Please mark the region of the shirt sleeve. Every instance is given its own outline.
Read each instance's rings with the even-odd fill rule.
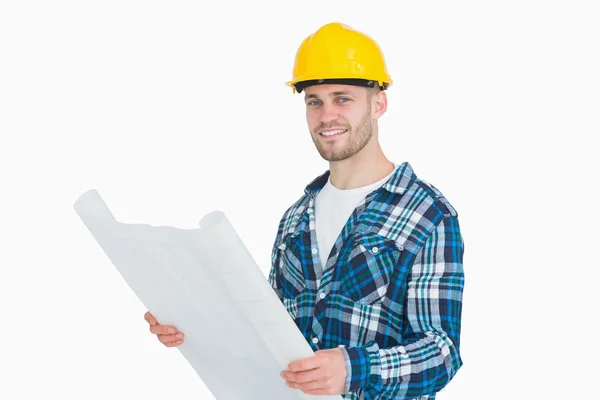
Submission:
[[[270,270],[268,276],[268,281],[271,286],[281,301],[282,301],[282,291],[278,285],[278,276],[279,272],[278,268],[279,260],[279,254],[277,246],[277,240],[275,240],[275,244],[273,246],[271,257],[271,265]]]
[[[401,344],[390,348],[380,348],[373,340],[362,347],[342,348],[348,372],[345,391],[355,391],[361,388],[373,394],[372,398],[385,399],[413,398],[439,391],[446,386],[462,365],[459,349],[462,301],[464,282],[463,260],[464,244],[456,216],[446,215],[438,225],[416,255],[408,277],[404,303],[405,327]]]

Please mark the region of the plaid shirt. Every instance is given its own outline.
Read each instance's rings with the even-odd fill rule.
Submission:
[[[314,351],[340,347],[346,360],[347,375],[344,399],[401,399],[408,398],[435,399],[436,393],[446,385],[462,365],[459,349],[464,272],[462,263],[464,248],[456,211],[438,189],[417,177],[409,163],[404,162],[396,168],[389,180],[380,188],[369,193],[355,209],[334,244],[322,273],[314,265],[321,262],[316,239],[314,206],[315,198],[328,179],[329,170],[306,186],[303,196],[285,211],[281,219],[273,248],[269,282]]]

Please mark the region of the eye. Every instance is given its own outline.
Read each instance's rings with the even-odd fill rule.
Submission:
[[[311,106],[315,106],[320,104],[320,100],[312,100],[307,103],[307,105]]]
[[[350,98],[346,97],[341,97],[337,99],[339,100],[337,101],[343,102],[350,101]]]

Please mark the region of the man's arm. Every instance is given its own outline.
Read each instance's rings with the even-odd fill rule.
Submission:
[[[345,391],[354,391],[360,388],[378,393],[384,399],[412,398],[441,390],[452,378],[462,365],[459,349],[463,287],[464,283],[463,259],[464,246],[457,218],[453,216],[445,216],[427,240],[416,256],[407,281],[405,309],[405,329],[401,345],[395,347],[382,349],[373,341],[364,346],[351,348],[342,348],[348,372]]]
[[[278,273],[279,275],[278,266],[278,250],[276,244],[273,247],[271,257],[271,264],[270,271],[268,275],[268,280],[271,286],[282,302],[282,291],[278,285]],[[277,243],[277,240],[274,241]]]

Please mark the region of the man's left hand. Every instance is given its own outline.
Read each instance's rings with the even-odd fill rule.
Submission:
[[[286,383],[289,387],[300,390],[307,394],[318,395],[332,395],[344,393],[346,377],[347,373],[344,356],[341,349],[336,348],[334,349],[322,350],[316,351],[314,356],[293,362],[288,365],[288,369],[281,373],[282,378],[286,379]]]

